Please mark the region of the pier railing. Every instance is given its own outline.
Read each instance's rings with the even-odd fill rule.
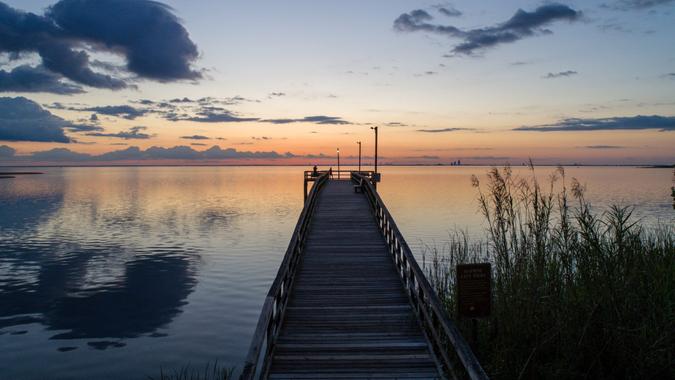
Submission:
[[[265,299],[252,341],[244,365],[240,380],[246,380],[258,378],[263,378],[269,369],[269,359],[272,353],[275,340],[280,330],[289,296],[298,266],[303,252],[309,225],[317,199],[318,192],[328,179],[328,172],[319,172],[319,174],[313,177],[314,184],[306,198],[304,206],[275,279]]]
[[[439,364],[445,373],[455,379],[468,377],[473,380],[484,379],[489,379],[474,354],[456,326],[448,317],[437,295],[429,283],[423,271],[419,266],[390,213],[374,187],[370,177],[353,171],[351,178],[354,183],[361,184],[364,193],[368,199],[377,221],[378,226],[384,237],[406,291],[436,357]]]

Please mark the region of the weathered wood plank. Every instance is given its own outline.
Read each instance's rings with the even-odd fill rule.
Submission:
[[[302,261],[297,273],[271,363],[269,379],[309,378],[344,379],[363,378],[439,378],[435,363],[401,282],[386,244],[377,226],[366,197],[361,193],[354,193],[351,182],[329,181],[320,192],[307,237]]]

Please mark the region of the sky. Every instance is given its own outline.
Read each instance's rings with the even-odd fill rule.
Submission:
[[[380,161],[386,164],[447,164],[459,160],[464,164],[520,164],[531,158],[535,164],[673,164],[675,156],[675,0],[623,0],[547,2],[517,1],[280,1],[12,0],[0,0],[0,165],[57,164],[270,164],[333,165],[339,147],[343,164],[355,162],[361,140],[365,162],[372,161],[374,142],[373,126],[378,126]]]

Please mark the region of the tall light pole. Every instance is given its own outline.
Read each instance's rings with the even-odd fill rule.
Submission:
[[[374,169],[375,173],[377,173],[378,153],[378,127],[376,126],[374,127],[370,127],[375,133],[375,150],[374,165]]]
[[[337,158],[338,174],[338,179],[340,179],[340,150],[341,149],[337,148]]]
[[[357,141],[357,143],[359,147],[358,165],[358,171],[360,174],[361,170],[361,141]]]

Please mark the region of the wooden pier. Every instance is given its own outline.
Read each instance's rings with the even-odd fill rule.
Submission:
[[[241,378],[298,379],[412,378],[421,379],[458,378],[487,379],[486,375],[461,335],[447,315],[374,187],[376,176],[371,172],[350,172],[334,174],[305,172],[305,183],[314,182],[306,201],[282,264],[265,301]]]

